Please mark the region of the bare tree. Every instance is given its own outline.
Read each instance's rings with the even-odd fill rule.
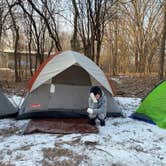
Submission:
[[[152,51],[152,46],[155,46],[151,43],[154,42],[155,42],[157,38],[156,38],[155,34],[158,35],[155,32],[158,25],[158,18],[160,14],[161,9],[159,5],[155,0],[145,1],[140,0],[138,1],[135,0],[131,2],[131,6],[126,10],[129,10],[130,24],[133,30],[133,32],[135,40],[134,39],[135,47],[134,45],[135,53],[135,60],[136,72],[145,72],[146,65],[148,64],[148,56],[153,55],[155,55],[150,53],[151,49]],[[133,15],[130,14],[133,13]]]
[[[17,24],[15,16],[13,11],[12,10],[14,6],[15,8],[16,4],[17,3],[14,3],[10,4],[8,0],[6,0],[8,6],[9,12],[12,22],[13,27],[15,34],[14,39],[15,37],[14,41],[15,39],[14,44],[14,51],[15,67],[15,81],[17,82],[21,81],[21,77],[20,68],[21,68],[20,61],[20,56],[18,56],[18,51],[19,35],[19,26]],[[18,69],[19,66],[19,71]]]
[[[49,51],[46,47],[47,46],[49,42],[47,41],[48,35],[47,27],[43,18],[39,15],[35,11],[31,5],[32,4],[26,3],[24,3],[20,0],[18,0],[18,3],[21,8],[26,16],[28,17],[27,24],[28,22],[28,27],[26,25],[25,29],[28,28],[29,33],[29,39],[28,43],[29,53],[30,69],[31,75],[32,73],[32,67],[31,50],[31,46],[32,38],[35,43],[37,55],[36,53],[35,67],[34,67],[36,71],[38,64],[38,61],[40,65],[43,61],[45,57],[44,58],[44,53],[47,49],[48,50],[48,54],[49,56],[54,46],[53,39],[51,39]],[[48,12],[47,8],[43,2],[43,4],[40,10],[42,10],[42,15],[47,18],[49,13]],[[49,23],[49,20],[48,21]]]
[[[4,19],[3,15],[4,11],[4,3],[2,0],[0,3],[0,44],[1,42],[2,31],[3,29]]]
[[[53,3],[53,1],[49,1],[49,5],[50,4],[48,7],[48,3],[47,0],[41,0],[42,5],[44,6],[48,13],[48,15],[47,16],[42,13],[42,12],[32,0],[27,0],[28,2],[37,13],[42,17],[47,28],[50,36],[52,38],[55,43],[55,45],[58,51],[61,51],[62,49],[59,38],[57,30],[57,27],[55,19],[53,15],[54,10],[50,10],[49,6],[51,6]]]
[[[30,16],[29,13],[26,13],[26,9],[25,11],[24,6],[21,5],[23,4],[19,4],[23,10],[24,12],[24,19],[25,23],[24,26],[26,27],[25,30],[25,34],[27,37],[26,36],[28,45],[28,50],[27,65],[28,63],[28,59],[29,61],[29,70],[32,77],[33,73],[33,69],[32,71],[33,66],[32,61],[32,44],[34,44],[35,45],[33,41],[33,26],[36,31],[36,29],[35,22],[33,18],[33,10],[31,9],[29,9],[31,12]],[[35,34],[37,33],[35,30]],[[37,52],[37,54],[36,57],[38,54]],[[27,16],[28,14],[28,18]]]
[[[79,13],[77,5],[76,0],[72,0],[72,3],[74,11],[74,30],[72,38],[70,42],[71,42],[71,46],[72,50],[79,51],[80,49],[80,44],[78,38],[78,21]]]
[[[160,34],[161,14],[161,8],[158,2],[154,0],[150,0],[146,1],[140,0],[139,1],[133,0],[133,1],[123,4],[125,3],[119,3],[120,7],[121,5],[119,12],[118,10],[118,15],[120,15],[120,19],[118,19],[118,26],[115,31],[116,32],[112,31],[115,37],[118,29],[118,47],[115,49],[115,45],[113,50],[119,50],[118,51],[118,56],[117,54],[118,63],[117,67],[121,65],[121,61],[123,64],[121,68],[122,69],[124,69],[120,72],[125,71],[124,68],[125,66],[127,71],[127,64],[131,65],[132,67],[132,64],[128,64],[130,59],[130,63],[133,63],[133,59],[135,63],[135,71],[143,73],[150,72],[152,68],[153,63],[152,62],[155,56],[157,57],[161,32]],[[114,26],[112,23],[113,29],[117,26],[115,22]],[[116,40],[112,40],[112,42],[116,44]],[[119,60],[123,57],[123,61]]]
[[[164,76],[163,74],[164,72],[164,66],[165,52],[166,37],[166,1],[164,0],[163,0],[163,4],[164,8],[163,6],[164,19],[163,24],[162,37],[161,44],[160,53],[159,68],[159,79],[162,80]]]
[[[110,59],[109,57],[110,63],[109,68],[113,75],[117,74],[121,72],[125,73],[128,72],[137,72],[144,73],[156,71],[158,70],[158,64],[157,64],[159,56],[159,52],[161,36],[162,14],[161,6],[158,1],[152,0],[145,1],[141,0],[137,1],[129,1],[125,3],[121,1],[115,4],[114,10],[118,12],[114,15],[114,19],[110,22],[106,28],[106,32],[104,37],[105,43],[105,49],[109,49]]]
[[[8,28],[5,26],[5,24],[6,20],[8,15],[9,15],[9,11],[5,0],[1,0],[0,3],[0,48],[2,48],[3,47],[3,43],[1,42],[2,38],[2,34],[4,34],[6,29]]]
[[[79,0],[78,3],[79,17],[78,22],[78,26],[79,32],[83,45],[85,55],[87,55],[88,56],[98,64],[99,64],[100,58],[100,53],[103,39],[104,33],[105,28],[108,21],[111,21],[113,14],[111,11],[113,4],[114,6],[115,1],[111,0],[85,0],[83,1]]]

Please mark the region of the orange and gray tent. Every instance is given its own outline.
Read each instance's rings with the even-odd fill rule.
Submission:
[[[7,118],[16,116],[18,112],[18,109],[12,105],[12,104],[4,94],[0,91],[0,118]]]
[[[106,94],[108,102],[108,108],[107,115],[117,116],[121,115],[121,111],[117,104],[113,98],[113,90],[110,84],[102,70],[98,67],[95,63],[85,56],[77,52],[71,51],[65,51],[51,56],[47,59],[41,65],[29,82],[28,87],[29,91],[25,99],[19,114],[18,118],[48,117],[87,117],[87,113],[86,110],[88,106],[88,99],[90,88],[93,86],[100,86]]]

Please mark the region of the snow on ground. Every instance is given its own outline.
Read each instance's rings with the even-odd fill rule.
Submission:
[[[63,165],[96,166],[131,166],[129,165],[138,166],[162,166],[166,165],[166,130],[160,128],[154,125],[139,121],[134,120],[127,117],[125,118],[108,118],[106,121],[106,126],[102,127],[97,124],[99,130],[99,134],[70,134],[66,135],[58,134],[42,134],[22,135],[22,132],[26,126],[29,120],[17,121],[13,119],[6,119],[0,120],[0,165],[12,164],[18,166],[38,166],[42,165],[44,166]],[[114,98],[120,105],[123,111],[127,116],[134,112],[140,103],[140,99],[119,97]]]
[[[117,103],[121,108],[121,109],[123,112],[123,113],[126,117],[130,116],[134,111],[135,113],[135,111],[138,107],[141,101],[141,100],[140,98],[136,98],[122,97],[114,97],[114,98]]]
[[[10,96],[6,95],[11,102],[14,106],[20,108],[20,107],[24,100],[24,98],[16,95]]]
[[[113,77],[111,77],[111,81],[112,80],[118,83],[118,84],[122,84],[122,83],[119,78]]]

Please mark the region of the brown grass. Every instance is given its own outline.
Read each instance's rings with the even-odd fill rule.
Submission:
[[[43,149],[44,158],[42,162],[42,165],[45,166],[52,166],[56,165],[61,166],[78,166],[81,162],[83,160],[87,158],[85,155],[80,155],[72,151],[73,150],[65,149],[60,147],[57,147],[53,148],[49,148]],[[57,160],[61,157],[65,157],[67,158],[61,161],[59,161]]]
[[[42,162],[42,165],[45,166],[77,166],[84,160],[84,161],[88,159],[88,157],[86,155],[82,154],[82,155],[75,152],[71,150],[72,148],[78,146],[79,143],[80,145],[80,138],[77,138],[70,142],[65,142],[60,140],[60,142],[56,143],[54,148],[47,148],[43,149],[43,154],[44,158]],[[71,146],[71,149],[67,149],[63,147],[60,146],[65,144],[67,144]],[[64,160],[60,161],[59,159],[62,157],[64,157]]]

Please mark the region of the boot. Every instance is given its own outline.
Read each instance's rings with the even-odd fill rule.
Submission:
[[[100,120],[100,124],[101,126],[105,126],[105,120]]]
[[[94,119],[89,119],[88,122],[89,124],[95,126],[96,125],[95,120],[97,118],[92,118]]]

